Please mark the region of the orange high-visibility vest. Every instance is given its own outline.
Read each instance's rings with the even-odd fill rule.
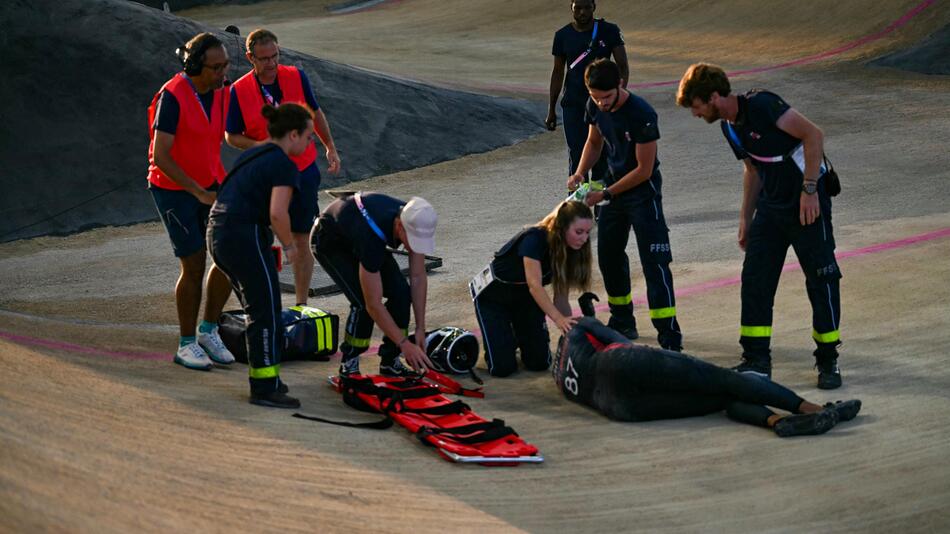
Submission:
[[[155,165],[154,158],[155,121],[157,103],[163,91],[168,91],[176,98],[180,109],[178,122],[171,151],[171,156],[187,175],[203,188],[207,188],[223,179],[226,173],[220,158],[221,144],[224,139],[226,115],[229,97],[227,88],[215,89],[210,121],[191,82],[186,78],[184,73],[179,73],[163,85],[153,98],[148,110],[149,132],[149,164],[148,181],[161,188],[172,190],[184,190],[177,183],[167,176]]]
[[[244,135],[254,140],[259,141],[268,138],[267,121],[260,112],[265,103],[257,78],[252,70],[236,81],[233,85],[240,108],[245,126]],[[297,67],[278,65],[277,81],[282,95],[282,103],[292,102],[308,107],[303,89],[301,76]],[[289,156],[297,166],[298,170],[303,170],[315,162],[317,155],[315,144],[311,142],[303,153],[297,156]]]

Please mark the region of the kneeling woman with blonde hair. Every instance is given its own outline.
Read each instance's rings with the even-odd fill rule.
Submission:
[[[568,299],[569,289],[586,290],[590,283],[592,259],[590,233],[593,226],[593,213],[584,203],[565,201],[538,223],[522,230],[505,244],[495,255],[491,263],[472,280],[470,287],[485,349],[485,358],[491,375],[502,377],[517,371],[516,349],[520,349],[521,359],[528,370],[539,371],[547,369],[551,363],[550,342],[545,317],[550,318],[562,333],[566,333],[574,324]],[[542,286],[553,284],[553,300]]]

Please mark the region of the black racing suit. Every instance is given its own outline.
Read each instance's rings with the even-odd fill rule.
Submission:
[[[561,338],[552,371],[558,387],[568,399],[594,408],[612,419],[623,421],[643,421],[705,415],[726,409],[732,419],[766,427],[768,417],[774,414],[765,405],[796,413],[804,400],[787,388],[769,380],[719,367],[686,354],[635,344],[593,318],[582,318],[570,332]]]

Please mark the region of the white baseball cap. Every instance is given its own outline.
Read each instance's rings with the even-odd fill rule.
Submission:
[[[409,243],[408,244],[412,251],[423,254],[433,254],[435,247],[434,237],[437,221],[437,216],[435,210],[425,199],[418,197],[412,197],[404,206],[400,215],[401,222],[406,232]]]

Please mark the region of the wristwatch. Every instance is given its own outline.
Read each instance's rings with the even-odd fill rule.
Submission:
[[[808,195],[814,195],[817,191],[817,182],[811,181],[804,181],[802,185],[802,192]]]
[[[606,201],[610,201],[611,200],[613,196],[609,189],[605,188],[602,192],[602,200]]]

